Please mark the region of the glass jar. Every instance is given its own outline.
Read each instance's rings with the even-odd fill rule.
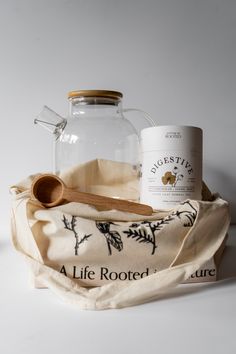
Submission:
[[[138,135],[135,129],[122,113],[122,95],[120,92],[91,90],[73,91],[68,93],[69,105],[69,114],[66,126],[56,142],[55,168],[57,173],[75,165],[80,164],[97,159],[100,160],[108,160],[128,163],[136,167],[139,165],[139,140]]]
[[[140,152],[139,140],[139,136],[135,128],[130,121],[125,118],[122,107],[122,93],[116,91],[98,90],[81,90],[69,92],[68,96],[69,102],[69,114],[67,120],[61,117],[59,119],[57,114],[46,107],[35,121],[53,132],[55,137],[54,150],[54,172],[62,177],[67,176],[73,171],[78,171],[79,186],[80,190],[91,193],[132,200],[139,200],[139,194]],[[46,118],[45,109],[48,117]]]

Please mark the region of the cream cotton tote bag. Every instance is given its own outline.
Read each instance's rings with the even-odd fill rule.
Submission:
[[[26,180],[10,189],[13,195],[12,216],[12,237],[15,248],[26,258],[33,276],[35,287],[48,287],[65,301],[84,309],[97,309],[120,308],[139,304],[156,299],[187,279],[214,255],[223,242],[229,226],[229,218],[228,203],[216,196],[213,201],[205,201],[187,200],[170,211],[157,211],[150,218],[114,210],[108,211],[99,211],[88,205],[77,203],[70,203],[49,209],[44,208],[30,198],[30,187],[33,175]],[[78,168],[62,177],[67,184],[79,188]],[[127,188],[134,188],[129,179]],[[120,188],[118,183],[115,188]],[[133,186],[136,186],[135,178]]]

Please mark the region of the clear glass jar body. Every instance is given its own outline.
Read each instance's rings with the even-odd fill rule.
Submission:
[[[66,126],[55,141],[54,158],[55,170],[54,172],[61,175],[65,174],[72,169],[78,169],[80,184],[80,190],[88,192],[133,200],[138,200],[137,183],[140,163],[139,158],[139,138],[134,126],[123,116],[121,97],[79,96],[79,97],[69,97],[69,114]],[[80,166],[86,166],[82,170]],[[132,180],[134,183],[132,188]]]

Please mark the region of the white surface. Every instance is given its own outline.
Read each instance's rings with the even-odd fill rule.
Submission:
[[[0,256],[1,260],[0,275],[0,354],[47,354],[51,353],[64,354],[91,353],[104,354],[133,353],[194,354],[235,354],[236,350],[235,332],[236,322],[236,226],[230,228],[230,236],[221,266],[220,274],[221,280],[214,283],[181,286],[166,297],[154,302],[139,306],[119,310],[95,311],[84,311],[76,309],[63,303],[47,289],[30,289],[27,284],[28,272],[24,260],[13,250],[8,240],[0,243]]]
[[[1,217],[0,232],[9,233],[9,213],[10,205],[8,186],[15,183],[30,174],[51,169],[51,137],[33,125],[33,119],[45,103],[63,115],[67,112],[66,94],[71,89],[92,88],[118,89],[124,93],[124,106],[137,107],[150,113],[158,124],[184,124],[200,126],[204,132],[204,179],[212,190],[220,192],[223,197],[231,201],[233,218],[236,223],[236,189],[235,136],[236,130],[235,107],[236,77],[235,63],[236,59],[236,0],[230,0],[78,0],[1,0],[0,5],[0,41],[1,45],[0,80],[0,105],[1,127],[0,160],[0,213]]]

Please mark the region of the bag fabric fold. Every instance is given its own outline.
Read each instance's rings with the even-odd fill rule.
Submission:
[[[32,274],[35,286],[48,288],[65,301],[82,309],[98,310],[112,308],[119,308],[136,305],[156,299],[185,281],[215,254],[223,242],[229,226],[229,216],[228,203],[216,195],[212,201],[205,201],[187,200],[169,211],[156,211],[149,217],[112,210],[108,211],[99,211],[88,205],[77,203],[70,203],[58,206],[50,209],[46,209],[30,198],[30,186],[34,175],[10,189],[13,195],[11,220],[12,226],[12,237],[14,246],[26,259]]]

